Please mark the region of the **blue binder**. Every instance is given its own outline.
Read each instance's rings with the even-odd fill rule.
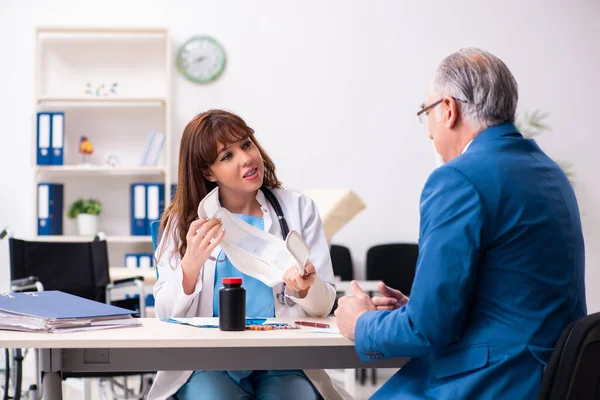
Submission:
[[[63,165],[64,132],[64,124],[65,120],[64,117],[64,113],[60,112],[52,113],[51,126],[51,165]]]
[[[154,255],[151,253],[125,253],[125,268],[134,268],[145,267],[150,268],[154,266]]]
[[[37,204],[38,214],[38,235],[62,235],[63,227],[63,202],[64,184],[47,183],[39,183],[37,188],[38,192]]]
[[[125,256],[125,268],[138,268],[139,266],[139,261],[138,254],[136,253],[126,253]]]
[[[132,183],[131,188],[130,202],[131,204],[131,236],[140,236],[149,235],[149,228],[147,216],[147,209],[146,186],[144,183]]]
[[[138,312],[86,299],[59,291],[41,291],[43,292],[17,293],[4,294],[0,295],[0,310],[20,315],[49,319],[81,319],[96,318],[139,314]]]
[[[148,183],[147,185],[146,183],[147,193],[146,197],[147,201],[147,225],[146,235],[150,235],[150,223],[154,221],[160,220],[165,207],[165,201],[164,184]]]
[[[51,138],[52,134],[51,123],[52,113],[44,112],[37,112],[37,165],[51,165]]]
[[[154,265],[154,255],[151,253],[139,253],[138,256],[138,265],[139,267],[148,268],[152,268]]]

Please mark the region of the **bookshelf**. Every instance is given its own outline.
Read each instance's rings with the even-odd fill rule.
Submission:
[[[162,166],[120,166],[98,165],[68,165],[64,166],[36,166],[35,170],[37,174],[56,174],[57,176],[72,175],[86,175],[90,176],[109,175],[166,175],[167,171],[167,168]]]
[[[95,236],[75,235],[51,235],[49,236],[37,236],[37,240],[41,241],[50,242],[84,242],[93,240]],[[151,243],[151,236],[105,236],[107,243],[120,243],[125,244],[129,243],[134,244],[138,244]]]
[[[152,252],[151,236],[131,236],[130,185],[139,182],[164,184],[165,208],[170,201],[171,175],[170,171],[171,115],[171,51],[168,28],[92,27],[36,27],[34,112],[32,118],[32,163],[34,167],[34,222],[37,235],[38,195],[37,185],[42,182],[63,184],[63,235],[36,236],[36,240],[57,242],[76,241],[89,241],[93,237],[77,235],[76,221],[67,218],[66,213],[72,202],[78,198],[96,198],[102,202],[102,211],[99,217],[99,231],[105,232],[109,253],[110,266],[124,266],[125,253]],[[63,165],[37,165],[37,112],[64,112]],[[157,164],[151,166],[139,165],[150,131],[165,133],[165,140]],[[81,135],[88,137],[95,150],[84,165],[78,150]],[[120,165],[113,166],[106,164],[105,160],[108,153],[119,155]]]

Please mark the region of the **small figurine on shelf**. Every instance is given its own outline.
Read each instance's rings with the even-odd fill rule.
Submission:
[[[88,95],[93,96],[94,94],[91,83],[87,83],[86,85],[86,89],[84,93]]]
[[[94,85],[92,83],[88,82],[85,89],[84,94],[94,97],[98,97],[117,96],[117,90],[118,82],[111,83],[110,87],[104,83],[96,85],[96,87],[94,90]]]
[[[121,160],[118,152],[116,151],[111,153],[107,153],[105,159],[105,164],[109,166],[115,167],[121,165]]]
[[[81,136],[80,141],[79,149],[79,153],[82,155],[82,164],[90,164],[89,161],[90,156],[93,152],[93,147],[91,143],[87,137],[85,136]]]
[[[104,90],[105,85],[103,84],[101,85],[99,85],[96,90],[96,95],[97,97],[101,95],[103,88]]]

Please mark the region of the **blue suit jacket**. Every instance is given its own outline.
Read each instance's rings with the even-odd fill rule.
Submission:
[[[577,201],[569,181],[561,169],[531,140],[523,138],[513,123],[506,123],[486,129],[475,138],[465,153],[433,172],[424,187],[421,198],[420,255],[409,302],[398,310],[369,312],[360,316],[355,331],[356,350],[364,361],[403,356],[414,358],[397,373],[374,395],[373,399],[534,399],[538,392],[544,367],[561,332],[568,324],[586,314],[584,279],[584,245]]]

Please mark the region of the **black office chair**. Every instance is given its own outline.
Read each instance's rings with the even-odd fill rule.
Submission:
[[[368,249],[366,257],[366,280],[382,280],[386,285],[399,290],[409,297],[414,278],[418,256],[418,245],[410,243],[393,243],[389,244],[377,245]],[[372,369],[372,383],[375,385],[377,381],[376,369]],[[359,381],[364,385],[365,376],[361,374]]]
[[[29,241],[13,238],[9,229],[0,232],[0,240],[8,235],[10,261],[11,291],[58,290],[95,301],[106,302],[121,307],[137,311],[143,316],[145,311],[145,302],[143,277],[128,278],[110,283],[107,245],[101,234],[92,241],[86,242],[53,242]],[[139,297],[111,301],[113,290],[134,287]],[[111,387],[111,391],[116,392],[115,387],[125,391],[122,384],[111,379],[107,381]],[[130,398],[141,398],[148,390],[144,385],[142,394],[129,390],[127,394]],[[64,374],[63,379],[71,377],[100,377],[97,375],[72,375]],[[23,357],[14,357],[15,370],[19,371],[23,368],[15,363],[21,362]],[[36,379],[36,386],[41,392],[39,368]],[[117,376],[139,375],[141,373],[121,373]],[[20,376],[14,387],[21,387]],[[112,378],[115,374],[104,375]]]
[[[366,259],[366,276],[367,280],[380,280],[389,286],[399,290],[404,294],[409,296],[414,278],[419,251],[417,244],[405,243],[394,243],[374,246],[368,249]]]
[[[334,275],[338,277],[343,281],[351,281],[354,275],[353,270],[353,264],[350,251],[347,247],[340,245],[331,245],[330,249],[330,253],[334,274]]]
[[[330,245],[330,253],[334,275],[342,281],[351,281],[353,278],[353,264],[350,251],[347,247],[339,245]],[[337,293],[331,312],[332,315],[338,307],[338,300],[344,293]]]
[[[541,387],[537,399],[542,400],[595,400],[600,399],[600,313],[595,313],[584,317],[571,324],[564,330],[555,347],[543,375]]]

